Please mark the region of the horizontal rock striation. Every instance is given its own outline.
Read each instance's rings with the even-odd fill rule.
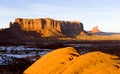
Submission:
[[[84,31],[83,28],[83,24],[81,22],[71,21],[60,21],[49,18],[45,18],[31,19],[27,19],[17,18],[16,17],[15,22],[12,23],[14,24],[10,23],[10,28],[12,28],[19,27],[21,30],[26,31],[34,31],[41,34],[43,37],[56,36],[66,36],[73,37],[78,35],[82,32]]]
[[[73,21],[64,21],[56,20],[49,18],[44,18],[32,19],[20,18],[16,18],[14,22],[10,22],[9,26],[11,27],[8,27],[10,28],[0,29],[0,41],[3,41],[7,42],[9,41],[13,42],[14,40],[19,41],[32,41],[32,42],[36,40],[37,41],[43,39],[41,38],[46,38],[48,37],[54,39],[55,37],[55,39],[59,37],[77,37],[77,36],[81,37],[81,35],[88,35],[88,34],[83,28],[83,24],[81,22]]]

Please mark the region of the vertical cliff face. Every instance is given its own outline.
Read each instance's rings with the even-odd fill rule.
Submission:
[[[64,35],[71,36],[75,36],[81,34],[79,33],[83,31],[83,24],[79,22],[70,22],[66,21],[68,22],[62,22],[61,25],[61,30]]]
[[[11,28],[17,26],[19,26],[21,30],[26,31],[34,31],[41,34],[43,37],[56,36],[64,36],[62,35],[67,36],[76,36],[80,34],[83,30],[83,24],[79,22],[62,21],[60,21],[48,18],[31,19],[28,19],[16,18],[14,23],[10,25]]]

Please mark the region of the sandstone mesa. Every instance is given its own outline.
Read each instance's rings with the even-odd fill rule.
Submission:
[[[23,39],[23,40],[33,38],[50,37],[76,37],[82,35],[87,35],[89,34],[85,31],[82,23],[77,21],[66,21],[56,20],[49,18],[38,18],[34,19],[20,18],[16,18],[14,22],[10,22],[9,27],[10,28],[0,29],[0,39],[20,39],[18,40]]]

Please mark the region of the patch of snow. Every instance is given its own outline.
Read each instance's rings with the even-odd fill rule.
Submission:
[[[0,46],[0,65],[4,65],[8,63],[4,63],[4,60],[10,60],[10,57],[14,57],[14,58],[25,58],[26,57],[36,56],[36,55],[39,55],[40,56],[44,55],[44,54],[48,53],[50,51],[50,49],[41,49],[41,48],[28,48],[28,47],[24,47],[24,46]],[[33,61],[36,60],[37,58],[28,59]],[[8,56],[9,58],[7,58]],[[5,57],[3,58],[3,57]],[[4,58],[6,58],[4,59]],[[13,61],[11,60],[11,61]]]

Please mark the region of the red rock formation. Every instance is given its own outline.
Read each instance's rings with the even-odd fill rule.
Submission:
[[[97,26],[93,27],[93,28],[91,32],[95,33],[100,32],[100,29],[99,31],[98,26]]]
[[[53,51],[43,56],[39,59],[33,64],[25,70],[23,74],[120,74],[120,65],[119,56],[117,56],[113,55],[98,51],[91,52],[81,55],[73,48],[71,47],[68,47],[64,48],[60,48]],[[116,59],[118,60],[115,60]]]
[[[2,31],[2,28],[0,28],[0,31]]]
[[[79,33],[83,31],[83,24],[79,22],[62,21],[60,21],[48,18],[31,19],[28,19],[16,18],[14,23],[12,25],[10,22],[10,28],[12,28],[16,26],[17,25],[18,27],[18,24],[21,28],[21,30],[26,31],[36,31],[38,33],[42,34],[43,37],[56,36],[64,36],[62,35],[69,36],[75,36],[81,34]]]
[[[82,35],[88,35],[88,33],[87,32],[83,30],[83,24],[79,22],[74,21],[70,22],[72,21],[61,21],[55,20],[48,18],[31,19],[28,19],[16,18],[14,22],[10,22],[9,26],[11,27],[3,29],[0,32],[0,40],[4,41],[3,40],[7,41],[6,40],[10,41],[11,39],[11,41],[16,40],[23,40],[23,41],[27,40],[30,41],[28,40],[40,39],[42,37],[65,37],[63,36],[72,37],[76,37]]]

